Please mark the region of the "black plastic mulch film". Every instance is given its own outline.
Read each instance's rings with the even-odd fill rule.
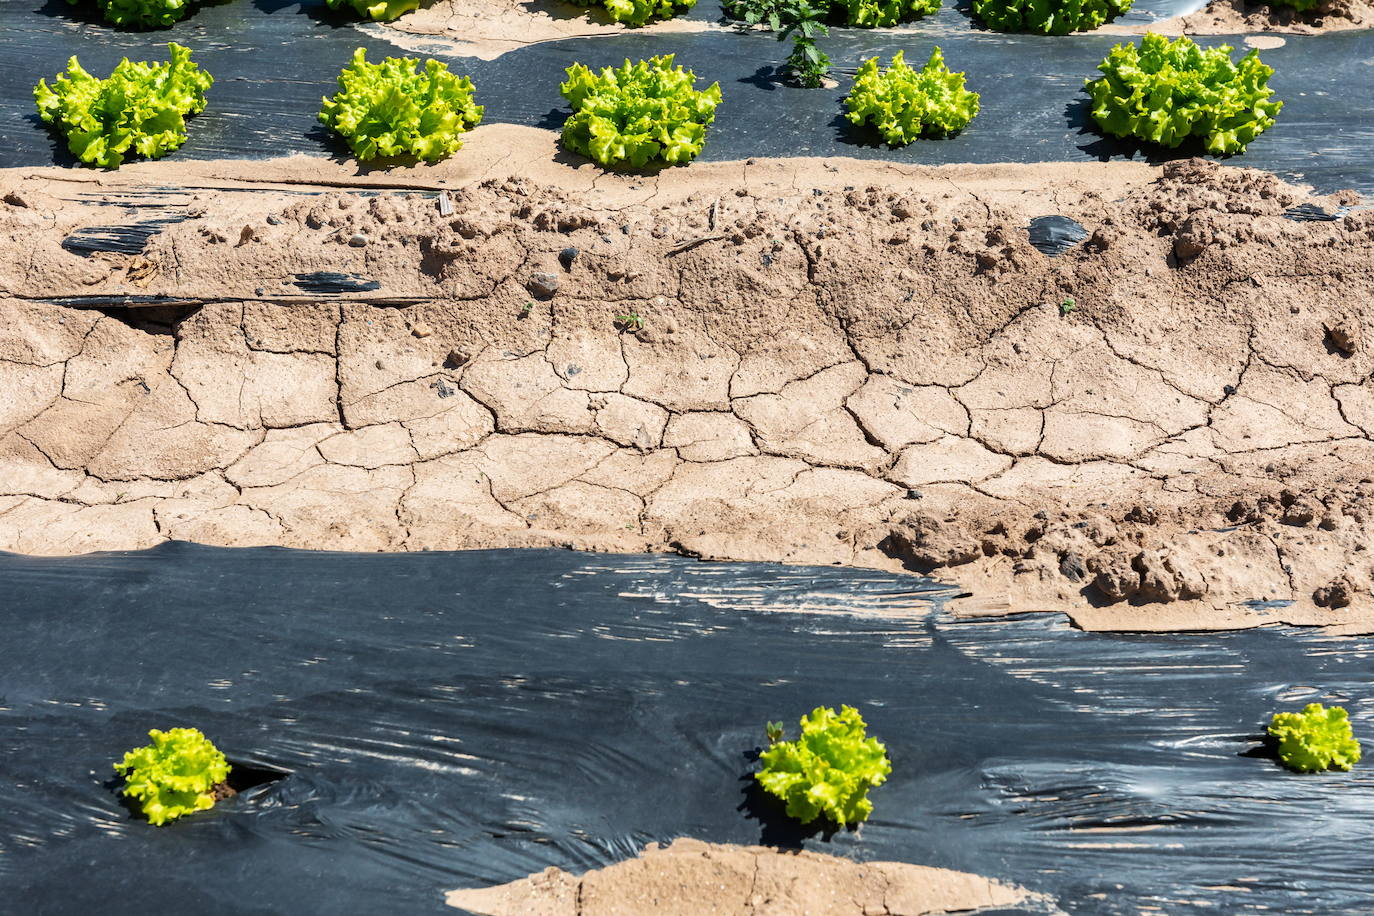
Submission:
[[[549,550],[357,555],[168,545],[147,552],[54,559],[0,554],[0,634],[0,912],[69,914],[442,913],[444,890],[506,882],[552,865],[577,872],[632,857],[645,843],[687,836],[718,842],[797,845],[861,860],[895,860],[960,869],[1022,884],[1071,914],[1370,913],[1374,780],[1370,768],[1300,777],[1255,754],[1268,713],[1320,698],[1345,702],[1360,734],[1374,727],[1369,640],[1268,630],[1221,634],[1118,636],[1077,632],[1056,615],[958,623],[939,609],[945,591],[917,578],[854,570],[704,563],[667,556],[603,556]],[[768,719],[795,720],[816,705],[858,705],[894,762],[890,781],[872,792],[876,813],[858,832],[801,832],[753,789],[749,774]],[[130,815],[113,789],[111,764],[155,727],[199,726],[241,767],[290,775],[158,829]]]
[[[1089,33],[1059,37],[994,33],[980,28],[963,3],[949,2],[937,15],[895,30],[834,29],[821,45],[834,60],[840,85],[834,89],[807,90],[786,86],[778,69],[789,47],[768,33],[741,35],[729,30],[672,34],[642,33],[540,44],[487,61],[444,54],[437,42],[424,51],[473,78],[488,121],[557,128],[569,112],[557,89],[574,59],[595,67],[670,52],[707,82],[719,80],[725,97],[701,158],[726,161],[754,156],[850,156],[913,163],[1088,161],[1181,155],[1103,137],[1091,125],[1083,86],[1112,45],[1139,37]],[[165,59],[167,40],[185,43],[215,79],[207,110],[191,121],[189,141],[173,158],[274,157],[296,152],[347,157],[347,149],[316,121],[322,95],[334,92],[336,76],[359,45],[374,58],[412,54],[385,40],[383,27],[356,28],[350,15],[328,11],[322,1],[244,0],[199,5],[170,31],[118,32],[101,23],[90,0],[72,8],[63,0],[0,0],[0,167],[72,163],[64,143],[40,124],[31,92],[39,77],[51,79],[74,53],[92,73],[105,74],[126,54],[134,59]],[[1286,105],[1276,124],[1230,162],[1268,169],[1326,191],[1348,188],[1374,193],[1374,32],[1352,31],[1322,35],[1283,36],[1284,46],[1259,52],[1276,71],[1270,82]],[[968,73],[968,86],[982,94],[982,112],[963,133],[953,139],[920,141],[891,151],[847,123],[840,104],[862,59],[904,50],[909,61],[924,62],[934,44],[941,45],[951,69]],[[1139,0],[1117,23],[1142,26],[1201,6],[1192,0]],[[701,0],[687,17],[707,21],[722,20],[719,0]],[[1227,43],[1244,53],[1243,36],[1199,37],[1204,46]]]

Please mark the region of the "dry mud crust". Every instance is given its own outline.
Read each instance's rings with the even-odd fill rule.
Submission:
[[[775,849],[707,843],[683,837],[665,848],[650,843],[639,857],[576,877],[555,867],[512,883],[491,888],[450,891],[446,899],[450,905],[483,916],[606,916],[613,914],[655,914],[671,916],[707,913],[830,916],[920,916],[1026,904],[1033,896],[1023,889],[962,872],[894,862],[859,863],[813,852],[785,853]]]
[[[1374,28],[1374,7],[1363,0],[1329,0],[1311,11],[1299,12],[1287,6],[1263,4],[1252,5],[1242,0],[1214,0],[1198,12],[1150,26],[1148,30],[1169,34],[1212,35],[1231,35],[1257,32],[1301,35]]]
[[[960,583],[974,592],[963,613],[1065,610],[1084,628],[1141,630],[1234,627],[1285,621],[1353,632],[1372,628],[1369,495],[1374,478],[1373,215],[1309,197],[1270,175],[1191,161],[1166,166],[910,168],[836,160],[718,164],[629,179],[547,163],[538,182],[504,177],[525,162],[474,158],[457,171],[427,170],[362,180],[449,187],[447,217],[434,196],[318,187],[345,178],[321,163],[201,164],[142,188],[138,171],[66,182],[66,172],[10,173],[0,212],[6,318],[0,354],[0,548],[38,554],[141,548],[169,539],[353,550],[408,550],[540,545],[913,569]],[[1029,245],[1026,222],[1047,213],[1079,219],[1089,233],[1081,246],[1053,259]],[[156,223],[137,253],[78,253],[70,241],[108,233],[122,202],[124,227]],[[1302,222],[1289,218],[1299,205],[1335,218]]]
[[[437,0],[433,4],[405,15],[395,22],[373,28],[383,32],[388,40],[415,52],[444,53],[490,60],[508,52],[539,43],[577,38],[605,37],[631,33],[665,34],[708,30],[714,27],[710,22],[679,17],[652,21],[641,27],[633,28],[614,22],[601,7],[581,7],[564,0]]]

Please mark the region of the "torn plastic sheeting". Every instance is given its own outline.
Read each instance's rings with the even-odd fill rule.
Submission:
[[[1374,834],[1374,779],[1366,766],[1347,774],[1291,776],[1270,760],[1245,757],[1270,712],[1326,696],[1346,703],[1359,735],[1371,733],[1369,641],[1272,632],[1125,637],[1076,632],[1056,617],[955,623],[931,604],[944,591],[915,578],[855,570],[702,563],[666,556],[602,556],[555,551],[360,555],[168,545],[147,552],[58,559],[0,555],[6,656],[0,675],[0,888],[43,913],[147,914],[175,899],[185,912],[442,912],[443,890],[506,882],[552,865],[576,872],[633,856],[645,842],[685,835],[716,842],[796,845],[865,860],[904,861],[974,872],[1050,894],[1067,913],[1135,914],[1146,904],[1173,914],[1243,911],[1350,913],[1367,901],[1367,853]],[[894,760],[890,782],[874,790],[875,816],[858,832],[800,831],[751,786],[752,757],[768,720],[795,721],[817,704],[856,704]],[[236,798],[161,829],[132,818],[107,786],[111,762],[156,727],[199,726],[233,761],[292,773],[254,798]]]
[[[1072,249],[1086,239],[1088,234],[1082,224],[1070,218],[1058,215],[1052,215],[1032,218],[1027,229],[1030,244],[1045,255],[1055,257],[1063,254]]]
[[[294,282],[297,287],[308,293],[319,295],[334,295],[379,290],[380,282],[353,274],[331,271],[297,275]]]

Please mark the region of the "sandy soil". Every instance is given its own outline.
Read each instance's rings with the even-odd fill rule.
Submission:
[[[920,916],[1024,905],[1034,896],[1022,889],[963,872],[892,862],[858,863],[812,852],[787,853],[768,848],[712,844],[680,838],[664,849],[651,843],[639,857],[576,877],[556,868],[502,886],[448,892],[448,904],[484,916],[625,916],[717,913],[726,916],[864,916]]]
[[[1213,0],[1198,12],[1143,26],[1109,24],[1097,31],[1110,34],[1139,34],[1148,31],[1169,35],[1246,35],[1250,33],[1264,33],[1245,39],[1245,45],[1261,49],[1283,45],[1282,40],[1272,36],[1287,34],[1304,35],[1360,29],[1374,28],[1374,6],[1364,0],[1331,0],[1312,10],[1299,13],[1290,7],[1248,3],[1244,0]]]
[[[634,32],[661,34],[709,30],[718,26],[704,21],[681,18],[653,21],[641,27],[633,29],[610,20],[603,9],[580,7],[562,0],[437,0],[433,4],[405,15],[395,22],[373,27],[388,40],[416,53],[445,53],[491,60],[507,52],[535,44],[573,38],[605,37]]]
[[[969,587],[961,613],[1064,611],[1085,628],[1141,630],[1249,626],[1284,621],[1359,633],[1373,630],[1370,493],[1374,486],[1373,211],[1304,223],[1283,216],[1299,203],[1338,209],[1266,174],[1201,163],[923,168],[835,159],[709,164],[628,178],[553,161],[550,133],[485,127],[450,165],[357,176],[342,165],[312,161],[140,165],[113,173],[33,168],[0,175],[0,290],[6,315],[0,345],[0,548],[39,554],[142,548],[167,539],[370,551],[541,545],[917,570]],[[1080,220],[1090,235],[1077,249],[1051,259],[1028,244],[1027,220],[1055,213]],[[68,251],[94,229],[155,221],[145,247],[132,255]],[[454,213],[444,217],[434,195],[379,193],[384,187],[445,188]],[[368,281],[351,293],[311,285],[329,271]],[[117,307],[125,296],[166,296],[157,307]],[[1282,608],[1248,606],[1251,598],[1294,602]]]

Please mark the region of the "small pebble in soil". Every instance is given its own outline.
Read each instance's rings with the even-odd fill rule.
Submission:
[[[431,328],[426,324],[422,322],[417,322],[411,329],[412,335],[417,338],[424,338],[429,336],[433,333]]]
[[[542,272],[534,272],[526,283],[527,289],[537,297],[548,299],[555,295],[559,287],[559,282],[558,278],[550,274]]]
[[[368,244],[369,240],[367,236],[362,232],[352,234],[348,241],[349,246],[357,248],[364,247]]]
[[[579,253],[579,249],[575,247],[567,247],[560,252],[559,257],[559,261],[565,270],[570,270],[573,263]]]

